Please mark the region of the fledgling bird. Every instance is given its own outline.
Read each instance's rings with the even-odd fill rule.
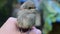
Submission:
[[[23,3],[20,8],[20,11],[17,12],[17,21],[18,21],[17,25],[19,28],[24,30],[25,29],[30,29],[34,26],[40,26],[40,13],[38,13],[38,12],[35,8],[34,3],[30,1],[26,1],[28,2]]]
[[[40,18],[36,9],[32,9],[28,10],[29,9],[23,9],[25,10],[20,10],[17,15],[17,19],[18,23],[17,24],[19,28],[26,29],[32,29],[33,26],[40,26]]]
[[[18,23],[18,26],[22,28],[32,28],[30,27],[34,26],[36,18],[36,10],[32,9],[31,10],[25,9],[24,10],[20,10],[18,13],[17,19]]]
[[[36,11],[36,7],[35,4],[30,0],[27,1],[20,6],[21,11],[22,10],[27,9],[35,9]],[[35,25],[38,26],[42,25],[41,24],[41,20],[40,17],[41,19],[40,14],[37,9],[36,13],[37,11],[36,17],[36,21]]]
[[[23,9],[25,10],[20,10],[17,15],[17,21],[18,21],[17,25],[20,29],[21,30],[24,32],[25,32],[32,29],[33,26],[35,26],[36,14],[35,10],[33,10],[35,9],[31,10]]]

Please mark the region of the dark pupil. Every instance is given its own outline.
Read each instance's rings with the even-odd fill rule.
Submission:
[[[32,7],[27,8],[30,9],[32,9]]]
[[[30,7],[27,9],[35,9],[35,7]]]

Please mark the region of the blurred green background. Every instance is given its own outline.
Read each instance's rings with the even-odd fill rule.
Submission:
[[[0,0],[0,28],[2,25],[11,15],[14,3],[16,3],[16,0]]]

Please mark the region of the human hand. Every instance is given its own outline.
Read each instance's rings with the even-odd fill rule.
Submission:
[[[21,34],[21,32],[20,32],[18,27],[17,26],[17,19],[16,18],[10,17],[3,25],[0,29],[0,34]],[[31,27],[33,28],[30,32],[30,34],[41,34],[41,31],[35,28],[36,27]],[[22,33],[25,34],[27,33]]]

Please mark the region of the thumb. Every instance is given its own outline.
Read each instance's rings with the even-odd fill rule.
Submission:
[[[8,19],[3,25],[1,28],[1,29],[8,30],[16,30],[18,28],[16,27],[17,19],[15,18],[12,17],[8,18]]]

